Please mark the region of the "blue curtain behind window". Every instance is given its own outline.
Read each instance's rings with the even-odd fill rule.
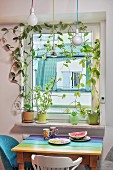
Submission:
[[[61,57],[63,58],[48,58],[45,60],[39,59],[38,64],[37,74],[35,75],[37,75],[36,78],[36,84],[37,86],[40,85],[44,91],[45,89],[45,85],[50,82],[51,77],[52,78],[55,78],[56,74],[56,64],[57,62],[66,60],[66,57]],[[55,91],[57,90],[56,85],[55,83],[54,88],[53,90]]]
[[[46,58],[46,60],[42,60],[42,58],[38,58],[37,60],[38,64],[38,67],[36,75],[36,85],[39,86],[39,84],[42,88],[42,90],[45,90],[45,85],[50,82],[51,77],[52,78],[57,78],[55,77],[56,75],[56,66],[57,62],[62,61],[64,61],[68,58],[66,57],[60,57],[54,58],[48,57],[50,58]],[[86,82],[89,78],[89,74],[87,68],[86,71]],[[86,89],[84,90],[89,91],[90,91],[90,89],[88,85],[86,85]],[[56,91],[57,89],[56,83],[54,86],[54,89],[52,90]],[[86,68],[89,66],[87,65],[91,62],[87,62],[86,64]],[[78,58],[80,57],[75,57]]]

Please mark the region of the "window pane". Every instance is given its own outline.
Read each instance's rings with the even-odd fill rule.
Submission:
[[[52,39],[51,34],[42,34],[41,39],[42,40],[39,39],[40,35],[36,34],[37,35],[33,35],[33,45],[34,49],[36,52],[37,57],[33,62],[33,86],[41,86],[44,91],[45,89],[45,85],[49,82],[51,78],[55,78],[56,79],[56,83],[54,86],[52,100],[53,98],[53,108],[49,109],[49,112],[56,113],[54,112],[62,113],[66,112],[66,108],[70,107],[72,110],[75,106],[75,98],[74,93],[79,90],[81,93],[81,97],[79,97],[78,102],[85,106],[91,106],[91,91],[90,87],[86,84],[86,81],[89,80],[89,73],[87,69],[89,65],[91,62],[90,60],[85,63],[85,67],[83,68],[81,64],[79,64],[82,59],[84,59],[84,53],[80,51],[81,47],[79,46],[72,50],[77,53],[69,59],[70,61],[67,68],[65,65],[68,58],[62,54],[61,49],[57,48],[56,48],[55,52],[57,53],[57,57],[51,57],[50,51],[49,53],[45,47],[45,44],[46,46],[48,39],[50,43],[52,46]],[[68,37],[68,33],[64,33],[63,36],[64,44],[66,51],[70,52],[72,51],[70,41]],[[57,33],[56,35],[55,33],[55,44],[60,44]],[[91,39],[91,32],[88,36],[89,40],[87,41],[90,45],[92,44]],[[78,86],[81,82],[85,86],[80,86],[78,90]],[[84,75],[81,80],[80,80],[79,76],[83,74]],[[66,96],[63,100],[62,96],[65,92]],[[61,78],[61,81],[58,81],[59,78]],[[84,33],[82,33],[83,38],[84,37]]]

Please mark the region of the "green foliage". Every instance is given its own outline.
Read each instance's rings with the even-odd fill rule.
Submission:
[[[70,113],[70,109],[68,108],[67,107],[65,112],[68,113],[66,114]]]
[[[53,28],[52,24],[45,23],[41,25],[32,26],[21,23],[19,24],[13,28],[2,28],[3,34],[1,41],[2,40],[5,49],[12,55],[13,61],[10,71],[9,76],[10,81],[17,84],[21,87],[19,84],[18,80],[18,76],[22,76],[24,80],[23,82],[25,87],[28,87],[27,93],[25,89],[21,92],[20,90],[20,96],[24,98],[24,109],[29,110],[33,109],[32,108],[31,102],[32,100],[32,96],[35,92],[34,98],[38,109],[38,112],[46,112],[48,108],[52,105],[52,92],[55,81],[54,79],[51,79],[50,83],[47,84],[46,87],[45,91],[42,91],[42,89],[40,86],[36,86],[34,90],[32,91],[29,87],[28,83],[29,79],[29,75],[27,74],[27,70],[28,70],[32,60],[36,58],[35,52],[32,45],[32,32],[40,34],[39,38],[41,39],[42,35],[42,30],[46,28],[47,29],[52,33],[53,33]],[[84,43],[83,41],[82,48],[79,50],[85,54],[85,56],[79,63],[84,69],[86,66],[86,62],[92,60],[93,64],[92,63],[88,66],[87,70],[90,76],[90,79],[85,83],[91,87],[93,86],[92,94],[93,96],[96,92],[98,95],[98,102],[99,100],[99,95],[97,90],[96,89],[96,83],[97,81],[100,77],[100,42],[98,39],[95,41],[95,45],[96,46],[92,47],[87,44],[87,39]],[[60,43],[61,44],[55,44],[55,47],[59,49],[61,54],[67,58],[64,64],[64,66],[68,68],[68,66],[71,62],[70,58],[72,59],[73,56],[77,53],[73,51],[77,48],[72,45],[71,41],[72,39],[73,33],[71,33],[73,29],[71,24],[63,23],[62,21],[57,24],[54,25],[55,32],[59,34],[58,39]],[[85,85],[81,82],[83,77],[87,75],[81,73],[79,76],[80,83],[77,86],[77,90],[74,94],[75,99],[74,104],[75,102],[75,108],[79,108],[82,115],[84,115],[87,113],[85,107],[84,109],[78,99],[81,97],[80,88],[84,87]],[[65,48],[62,31],[68,29],[68,33],[71,46],[71,52],[70,52]],[[45,60],[48,53],[49,52],[50,54],[52,50],[52,46],[50,43],[50,39],[51,39],[53,35],[49,37],[45,45],[46,53],[42,54],[42,59]],[[6,39],[5,37],[9,32],[13,33],[14,37],[13,38],[14,43],[18,43],[16,48],[9,44]],[[23,56],[21,57],[22,53],[20,48],[23,48],[23,41],[27,39],[29,39],[28,45],[30,50],[29,51],[25,50],[23,52]],[[80,22],[79,25],[79,30],[86,33],[84,35],[85,37],[88,35],[87,28],[84,24]],[[20,27],[23,27],[23,32],[20,32]],[[63,93],[62,98],[62,99],[66,97],[65,93],[64,95]],[[99,105],[98,103],[97,109],[99,110]],[[76,60],[76,57],[74,57],[73,60]],[[59,81],[62,79],[60,78],[57,80]],[[41,49],[36,49],[39,50]]]
[[[50,80],[50,83],[46,84],[45,92],[44,90],[43,92],[41,86],[35,86],[34,89],[34,99],[37,109],[38,113],[42,113],[42,114],[47,112],[47,111],[52,105],[52,93],[55,81],[53,78]]]
[[[23,93],[21,95],[24,99],[24,106],[23,107],[24,111],[27,111],[32,112],[33,111],[32,100],[32,96],[33,92],[32,89],[29,89],[29,90],[26,94],[24,90]]]
[[[74,111],[72,111],[71,114],[72,116],[76,116],[78,113]]]
[[[86,108],[82,107],[80,109],[80,114],[83,116],[85,116],[87,112]]]
[[[66,94],[63,94],[62,97],[62,99],[66,97]]]

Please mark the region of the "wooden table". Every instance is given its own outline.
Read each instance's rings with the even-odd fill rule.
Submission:
[[[92,170],[97,170],[97,161],[101,155],[102,153],[103,138],[99,137],[91,137],[91,140],[86,142],[72,142],[71,140],[71,143],[64,145],[52,145],[48,143],[48,140],[44,140],[42,135],[31,135],[26,139],[22,141],[19,145],[15,146],[12,150],[17,152],[17,161],[19,165],[19,170],[24,170],[24,162],[31,162],[31,155],[35,153],[36,154],[50,155],[63,156],[67,156],[73,159],[74,160],[78,158],[80,156],[82,156],[83,159],[82,164],[89,165],[91,169]]]

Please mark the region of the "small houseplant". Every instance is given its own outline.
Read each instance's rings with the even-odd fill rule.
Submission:
[[[34,91],[34,101],[36,105],[38,116],[38,122],[41,122],[39,123],[44,122],[45,124],[46,120],[46,115],[47,111],[52,105],[52,93],[55,81],[55,79],[51,78],[50,83],[46,84],[45,90],[43,91],[41,86],[35,86]]]
[[[89,79],[86,81],[86,85],[87,85],[90,87],[91,91],[91,106],[90,110],[81,104],[79,99],[81,96],[80,87],[84,87],[85,85],[85,84],[81,83],[81,80],[83,76],[87,76],[83,74],[79,75],[79,77],[80,83],[77,86],[78,89],[77,90],[74,94],[75,100],[70,104],[74,103],[74,106],[79,113],[84,117],[88,116],[88,123],[94,125],[99,124],[100,106],[100,102],[99,98],[100,98],[99,92],[99,88],[100,70],[100,41],[97,39],[95,42],[94,48],[90,46],[86,43],[83,44],[83,48],[81,48],[81,52],[84,52],[85,56],[79,63],[82,67],[83,68],[87,67],[86,66],[86,62],[87,60],[90,64],[88,66],[87,70],[89,75]]]
[[[92,56],[92,63],[89,65],[88,70],[90,77],[90,79],[86,82],[91,88],[92,100],[91,109],[89,110],[85,108],[80,107],[80,111],[81,115],[86,115],[87,113],[88,117],[88,123],[92,125],[96,125],[99,124],[100,107],[100,100],[99,87],[100,71],[100,41],[97,39],[96,38],[95,45],[92,49],[92,47],[88,48],[87,49],[84,45],[85,48],[83,48],[83,52],[84,52],[88,55],[86,56],[88,60],[88,58],[89,52]]]
[[[29,123],[33,122],[34,118],[34,113],[32,103],[32,90],[31,90],[27,92],[28,93],[23,96],[24,98],[23,112],[22,115],[22,122]]]
[[[94,125],[99,124],[100,108],[100,100],[99,87],[100,71],[100,41],[98,39],[95,41],[95,45],[92,51],[93,58],[92,56],[93,63],[94,64],[89,67],[90,80],[88,82],[91,87],[92,91],[92,105],[91,112],[88,111],[88,123]]]
[[[70,123],[73,125],[77,125],[79,120],[78,117],[78,112],[74,111],[72,111],[70,115]]]
[[[9,74],[10,82],[17,84],[18,84],[18,77],[21,77],[28,82],[28,77],[27,71],[28,67],[31,62],[31,55],[34,59],[35,55],[35,52],[32,45],[31,46],[32,40],[32,35],[30,38],[31,32],[39,33],[41,38],[41,35],[42,29],[46,27],[48,29],[52,32],[52,28],[51,24],[44,23],[43,25],[37,25],[33,27],[22,23],[20,23],[20,24],[11,29],[5,28],[1,29],[4,33],[2,37],[1,42],[5,48],[10,54],[11,55],[13,60],[11,61],[13,62]],[[42,110],[47,111],[47,109],[51,106],[52,102],[52,97],[51,99],[52,92],[51,88],[50,90],[51,92],[44,90],[47,92],[43,92],[39,87],[36,87],[34,91],[36,93],[34,97],[37,108],[37,113],[42,113]],[[58,39],[61,43],[59,45],[55,44],[55,46],[59,48],[61,51],[62,55],[66,56],[68,58],[64,64],[67,68],[68,67],[68,63],[70,63],[70,57],[74,55],[75,54],[72,47],[71,52],[72,53],[69,52],[65,49],[62,37],[62,32],[58,32],[60,27],[60,30],[64,30],[68,28],[71,30],[71,24],[68,24],[61,22],[60,23],[55,25],[55,31],[59,34]],[[95,59],[94,64],[95,62],[97,66],[98,65],[100,61],[99,62],[100,53],[99,51],[100,49],[98,41],[96,41],[96,45],[94,48],[90,47],[87,43],[86,41],[86,45],[84,41],[83,46],[83,47],[80,52],[84,52],[86,56],[83,60],[79,61],[83,68],[84,66],[85,68],[85,62],[89,60],[90,62],[90,57],[88,56],[94,55],[91,60]],[[87,84],[92,87],[92,95],[96,94],[97,90],[95,84],[96,86],[97,77],[99,80],[99,72],[98,67],[89,67],[89,70],[88,70],[91,74],[92,75],[91,79],[87,81]],[[10,45],[7,40],[6,35],[10,32],[11,32],[13,36],[13,40],[16,44],[17,42],[17,47],[15,48]],[[23,52],[23,58],[22,55],[21,51],[23,48],[23,41],[27,39],[28,37],[30,41],[28,43],[29,49],[29,53],[28,51],[24,49]],[[81,106],[79,102],[76,102],[76,108],[80,108],[80,113],[85,114],[86,114],[86,109],[85,109]],[[81,96],[80,93],[79,88],[85,86],[83,85],[85,84],[82,83],[78,84],[78,91],[73,95],[77,98]],[[51,50],[49,41],[47,41],[47,52]],[[83,26],[80,26],[80,30],[86,31],[86,30],[86,26],[81,25]],[[29,103],[25,103],[24,107],[24,109],[28,109],[27,106],[29,107]],[[48,101],[46,107],[44,106],[43,102],[45,102],[45,100],[50,100]],[[69,30],[69,37],[70,41],[72,39],[72,35]],[[97,103],[95,107],[90,108],[94,111],[96,107],[97,109]],[[23,27],[23,31],[21,33],[20,31],[20,27]],[[81,74],[79,78],[81,80],[84,75]],[[25,81],[22,83],[26,86],[28,86],[28,83],[25,83]],[[21,97],[23,97],[25,102],[25,95]],[[17,69],[16,73],[15,71],[15,66]],[[38,94],[38,90],[40,91],[40,95]],[[49,99],[46,95],[49,94]],[[45,95],[46,97],[43,98],[41,97]],[[87,31],[85,34],[86,37],[87,33]],[[21,96],[21,95],[22,94],[18,95]]]

